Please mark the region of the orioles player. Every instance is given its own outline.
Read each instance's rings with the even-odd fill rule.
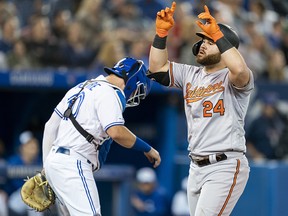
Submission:
[[[124,147],[142,151],[148,159],[156,167],[160,164],[161,160],[158,152],[143,140],[133,134],[129,129],[124,126],[124,119],[122,114],[126,107],[136,106],[148,95],[150,88],[150,80],[146,76],[147,69],[142,61],[131,58],[124,58],[117,63],[113,68],[105,68],[108,76],[101,75],[95,79],[89,80],[78,85],[69,90],[57,106],[45,126],[43,140],[43,160],[46,176],[49,183],[59,200],[66,208],[71,216],[101,216],[99,196],[93,175],[93,171],[99,170],[104,162],[109,151],[112,140]],[[74,121],[80,123],[77,127]],[[89,134],[84,137],[85,131]],[[69,115],[70,110],[73,116]]]
[[[191,216],[201,216],[230,215],[237,201],[243,192],[249,176],[249,164],[245,156],[244,119],[248,106],[250,94],[254,86],[253,76],[251,71],[247,66],[238,50],[239,40],[237,33],[227,25],[218,23],[211,15],[207,6],[204,6],[204,12],[197,17],[205,22],[203,24],[199,19],[196,23],[202,30],[198,35],[200,40],[193,46],[192,50],[198,63],[202,65],[201,67],[173,62],[169,62],[166,46],[167,33],[174,25],[173,14],[177,4],[173,2],[171,8],[167,8],[158,12],[156,18],[156,34],[150,51],[148,76],[165,86],[180,88],[183,92],[185,111],[188,126],[189,156],[191,160],[187,190],[188,199]]]

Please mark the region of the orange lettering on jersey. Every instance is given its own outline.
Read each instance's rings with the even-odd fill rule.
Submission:
[[[221,92],[223,92],[225,88],[222,84],[223,84],[223,81],[219,81],[221,82],[215,84],[211,84],[206,87],[202,86],[200,87],[196,86],[193,90],[192,88],[192,84],[190,82],[186,84],[186,95],[184,96],[184,100],[185,98],[187,104],[190,103],[192,103],[200,100],[204,98],[215,94]]]

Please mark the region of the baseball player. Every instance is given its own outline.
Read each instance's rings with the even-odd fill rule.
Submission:
[[[59,200],[68,210],[70,215],[75,216],[101,216],[99,197],[95,181],[92,172],[100,169],[105,160],[111,144],[112,140],[124,147],[142,151],[151,163],[156,167],[160,164],[161,160],[158,152],[143,140],[133,134],[129,129],[124,126],[125,121],[122,114],[126,107],[130,107],[139,105],[140,101],[146,97],[150,89],[150,80],[146,76],[146,68],[142,61],[127,57],[121,60],[112,68],[105,67],[104,69],[108,76],[101,75],[94,79],[83,82],[69,90],[57,106],[45,126],[43,138],[43,163],[47,179]]]
[[[177,4],[173,2],[171,8],[167,8],[158,12],[156,18],[156,34],[150,51],[149,62],[149,72],[148,76],[165,86],[180,88],[183,92],[185,111],[188,128],[189,156],[191,160],[187,189],[188,200],[191,216],[201,216],[230,215],[237,201],[243,192],[248,179],[250,168],[245,154],[244,119],[248,106],[250,94],[254,86],[253,74],[238,51],[239,41],[237,33],[227,25],[219,23],[212,17],[207,6],[204,6],[204,12],[198,15],[199,20],[195,23],[203,30],[197,33],[200,40],[193,46],[192,50],[197,62],[203,66],[187,65],[169,61],[166,46],[167,33],[174,25],[173,15]]]

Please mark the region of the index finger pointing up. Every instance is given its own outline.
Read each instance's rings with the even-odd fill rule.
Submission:
[[[171,11],[173,14],[176,8],[176,2],[174,0],[171,6]]]
[[[206,13],[210,14],[210,12],[207,6],[208,5],[204,5],[204,9]]]

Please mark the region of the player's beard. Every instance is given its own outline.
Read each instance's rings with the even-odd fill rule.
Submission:
[[[202,64],[200,65],[206,66],[213,65],[219,63],[221,59],[221,54],[219,53],[215,54],[212,54],[200,59],[200,58],[197,57],[196,59],[197,63]]]

